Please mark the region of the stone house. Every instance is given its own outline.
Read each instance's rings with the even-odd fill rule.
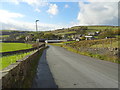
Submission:
[[[25,41],[32,41],[33,40],[33,36],[35,35],[31,34],[25,37]]]
[[[81,37],[85,35],[79,34],[75,34],[77,35],[72,35],[72,39],[74,40],[79,39],[79,41]]]
[[[95,32],[89,32],[88,35],[93,36],[95,35]]]

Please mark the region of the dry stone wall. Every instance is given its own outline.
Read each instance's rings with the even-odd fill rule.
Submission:
[[[34,64],[38,64],[34,62],[37,62],[39,54],[40,54],[40,51],[45,47],[43,47],[41,48],[40,49],[35,51],[35,52],[30,55],[29,55],[13,64],[12,64],[6,68],[1,71],[2,73],[2,78],[1,76],[0,81],[2,81],[2,88],[21,88],[25,85],[22,84],[25,84],[25,80],[30,78],[27,78],[30,76],[33,71],[34,73]],[[30,81],[29,83],[31,83]]]

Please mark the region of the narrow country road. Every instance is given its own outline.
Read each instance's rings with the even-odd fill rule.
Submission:
[[[71,52],[68,51],[63,48],[55,46],[50,46],[45,52],[47,53],[43,53],[45,59],[48,64],[48,68],[49,67],[52,74],[51,73],[51,77],[53,77],[53,81],[55,81],[56,85],[58,85],[59,88],[118,88],[118,64],[113,63],[105,61],[99,60],[86,56],[81,55]],[[39,79],[37,79],[37,80],[39,83]],[[43,80],[42,83],[44,83],[45,84]],[[37,76],[40,77],[42,76]]]

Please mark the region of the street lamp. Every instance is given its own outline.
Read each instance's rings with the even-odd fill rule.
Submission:
[[[35,21],[36,25],[36,31],[38,31],[37,24],[37,22],[40,20],[37,20]]]

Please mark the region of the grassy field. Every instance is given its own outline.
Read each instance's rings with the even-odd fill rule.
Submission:
[[[9,35],[0,35],[0,38],[7,37],[9,37]]]
[[[106,26],[88,26],[88,29],[102,29],[100,30],[109,29],[115,30],[119,28],[118,27]]]
[[[61,35],[68,34],[77,33],[74,31],[68,31],[70,32],[65,32],[57,33],[57,35]]]
[[[0,71],[1,70],[6,67],[10,65],[11,64],[15,63],[17,59],[18,60],[19,60],[23,58],[28,55],[29,55],[35,51],[32,51],[27,53],[18,54],[7,56],[1,57],[0,60],[0,65],[3,65],[0,67]]]
[[[1,50],[0,48],[0,52],[4,52],[13,51],[19,50],[32,48],[32,45],[23,43],[0,43],[0,45],[2,48]]]
[[[62,42],[62,44],[73,43],[77,41],[65,41],[67,42]]]
[[[64,35],[65,34],[78,33],[74,30],[80,30],[81,26],[75,26],[73,27],[72,27],[68,29],[69,28],[59,30],[58,28],[58,30],[43,32],[46,33],[52,33],[58,35]],[[112,30],[118,30],[118,27],[112,26],[87,26],[88,29],[87,32],[92,32],[99,31]]]

